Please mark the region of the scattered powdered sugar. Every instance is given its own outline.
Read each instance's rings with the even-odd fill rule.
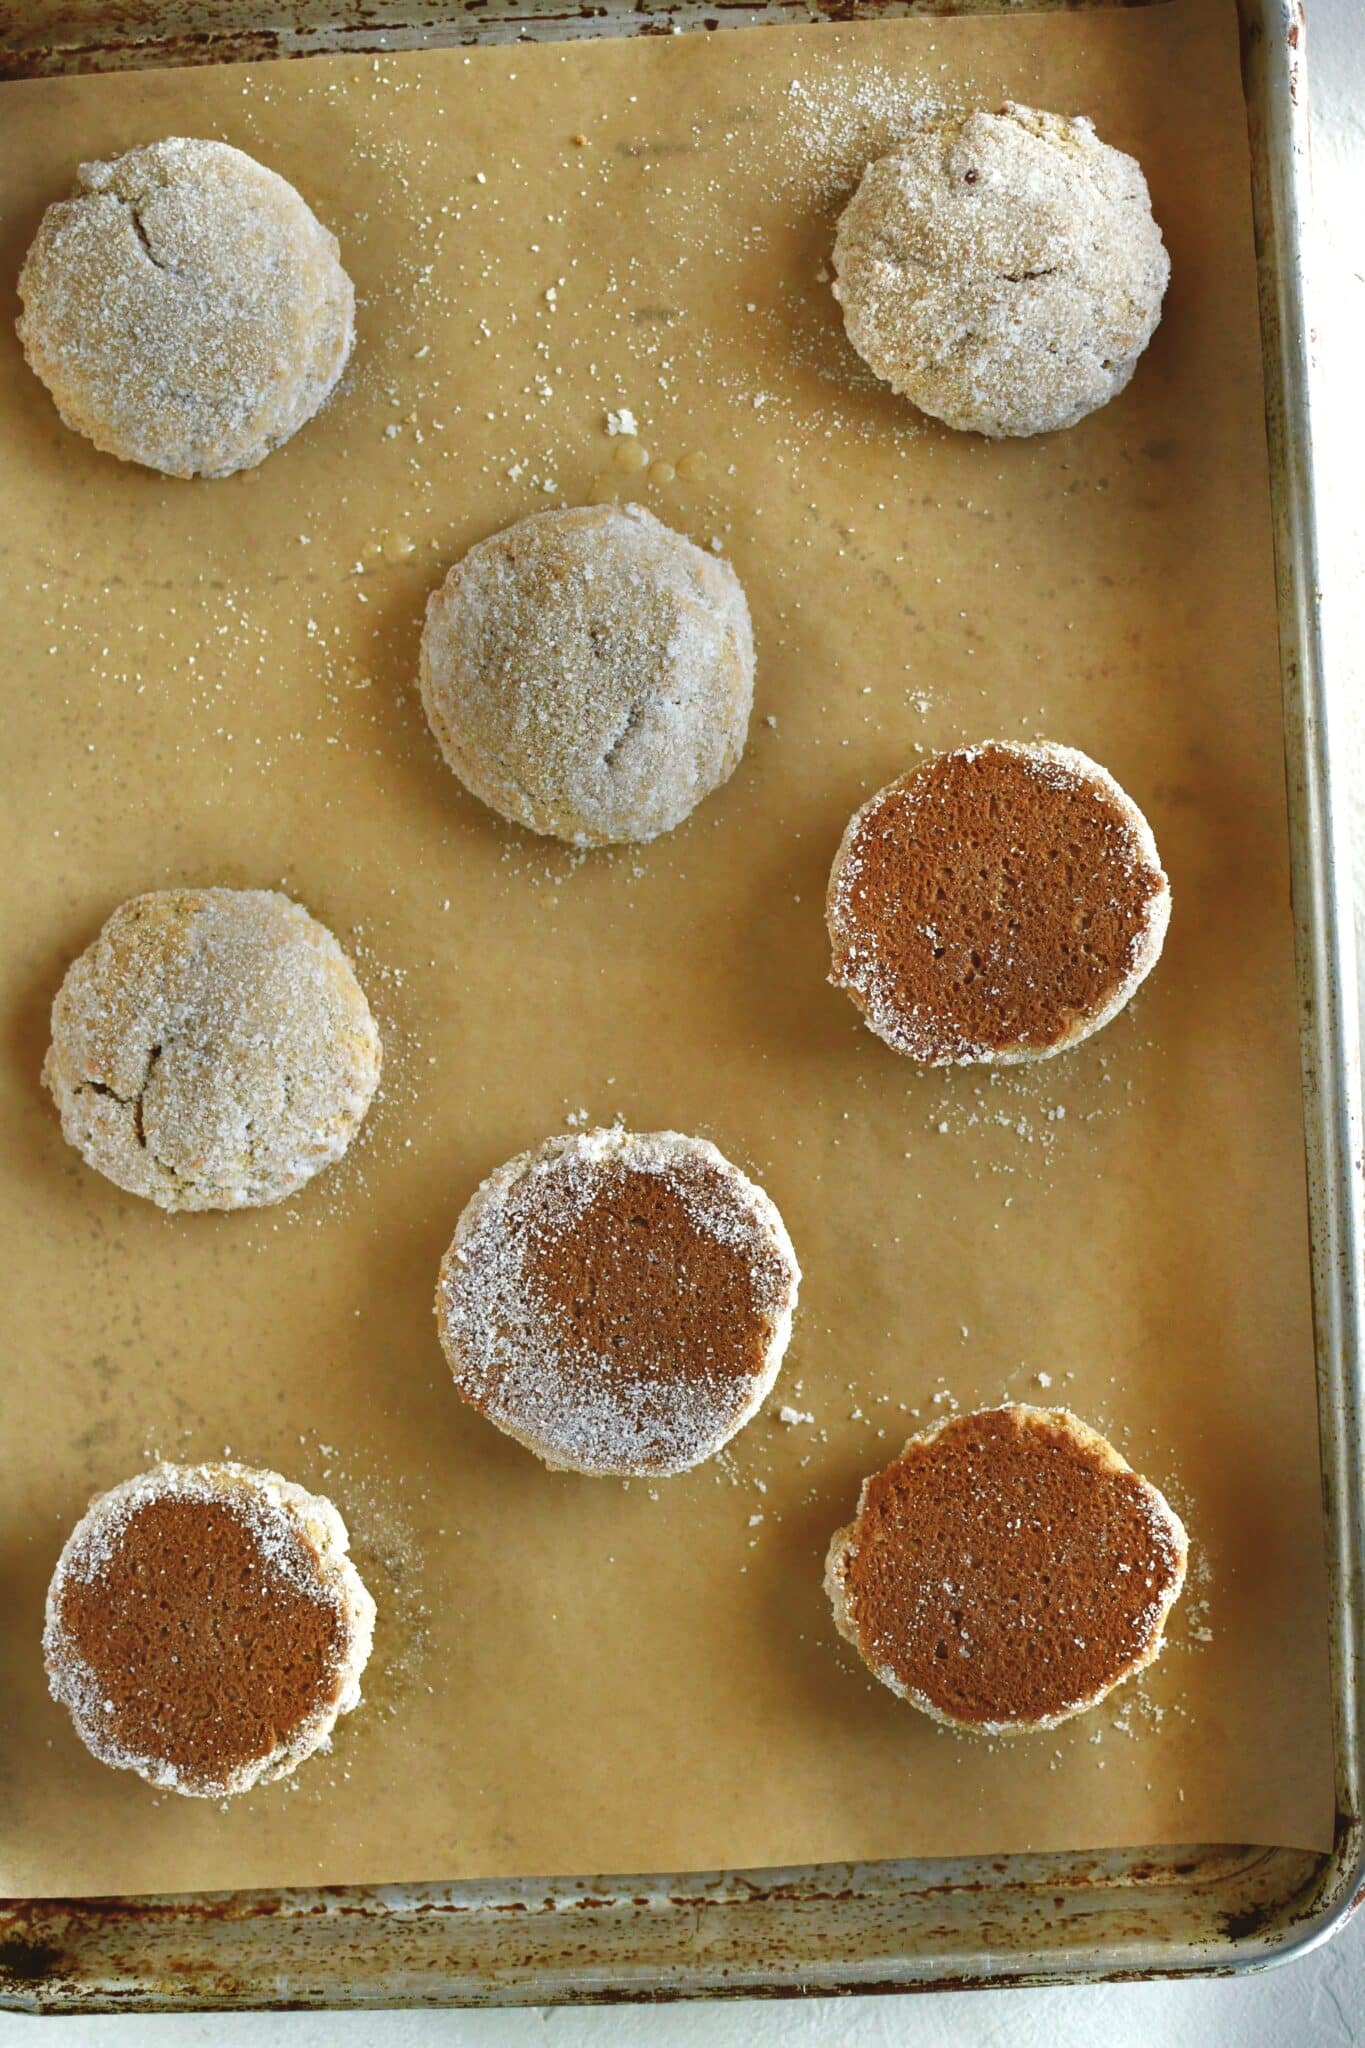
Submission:
[[[1158,322],[1170,266],[1138,163],[1097,139],[1091,123],[1007,104],[998,114],[976,109],[872,162],[839,224],[832,262],[849,337],[861,356],[892,388],[954,428],[992,436],[1031,435],[1070,426],[1124,389]]]
[[[327,1799],[333,1776],[348,1776],[353,1745],[371,1738],[373,1721],[389,1724],[382,1738],[388,1743],[407,1734],[406,1719],[415,1695],[432,1692],[433,1621],[432,1546],[460,1536],[460,1528],[441,1525],[421,1533],[430,1516],[431,1489],[418,1470],[404,1466],[397,1469],[336,1445],[320,1442],[312,1431],[299,1435],[299,1449],[321,1481],[344,1501],[352,1553],[379,1607],[375,1643],[365,1679],[365,1717],[326,1770],[311,1771],[296,1783],[309,1799]]]
[[[504,444],[482,467],[487,476],[494,461],[508,519],[525,509],[527,491],[547,489],[547,479],[559,479],[566,493],[575,494],[581,486],[572,438],[579,422],[572,379],[563,379],[547,356],[545,365],[552,373],[523,404],[516,395],[522,379],[511,374],[516,356],[498,354],[498,343],[490,338],[486,346],[498,363],[466,391],[461,383],[469,353],[463,346],[445,351],[438,340],[435,363],[423,366],[421,388],[403,391],[401,369],[396,375],[373,348],[359,368],[363,396],[373,396],[390,380],[403,399],[394,398],[393,421],[385,430],[393,464],[406,463],[414,505],[404,508],[404,522],[425,542],[418,572],[426,563],[425,543],[434,549],[432,575],[450,558],[448,546],[442,552],[428,530],[434,518],[444,532],[440,493],[463,462],[479,468],[482,456],[460,448],[459,461],[443,472],[438,463],[443,455],[441,430],[465,403],[496,406],[506,422]],[[794,190],[833,201],[847,195],[868,159],[901,138],[914,121],[919,85],[893,77],[862,77],[859,67],[851,67],[838,81],[797,82],[785,90],[791,125],[780,156],[773,156],[772,172]],[[284,740],[310,747],[326,738],[350,751],[372,747],[378,764],[387,769],[393,741],[379,718],[363,716],[356,707],[366,701],[349,697],[367,680],[349,672],[347,653],[334,653],[322,635],[309,639],[308,659],[318,685],[317,702],[300,722],[315,718],[329,721],[323,730],[265,736],[267,750],[259,758],[262,772],[294,773]],[[625,309],[630,302],[629,281],[623,277],[617,332],[637,361],[637,376],[619,385],[617,397],[630,396],[653,451],[677,462],[680,449],[690,445],[669,422],[667,407],[687,400],[687,382],[676,373],[687,356],[684,349],[670,360],[668,339],[645,328],[631,329]],[[239,606],[230,615],[230,628],[239,664],[246,667],[246,681],[238,702],[215,703],[208,685],[185,698],[184,709],[197,723],[182,726],[172,744],[176,754],[240,735],[247,719],[267,712],[271,700],[259,687],[263,661],[268,662],[268,641],[260,618],[250,616],[250,588],[238,587]],[[833,324],[825,320],[832,338],[827,349],[818,353],[803,317],[796,332],[782,334],[800,364],[817,361],[822,378],[828,376],[830,393],[825,421],[834,420],[841,434],[912,440],[923,430],[907,407],[903,425],[854,402],[858,385],[867,381]],[[395,260],[395,300],[402,302],[393,318],[413,323],[412,339],[427,334],[438,337],[459,319],[459,295],[467,276],[461,269],[453,286],[430,286],[414,259],[405,254]],[[332,516],[350,524],[360,559],[360,541],[369,535],[363,550],[373,604],[392,610],[405,591],[402,549],[382,546],[365,495],[356,493],[361,509],[327,506],[313,539],[325,539],[325,521]],[[684,507],[677,520],[703,539],[728,533],[733,507],[724,462],[711,448],[712,472],[704,490],[698,485],[685,492],[681,480],[671,487]],[[748,399],[748,385],[761,386],[764,426],[775,452],[799,458],[795,450],[797,432],[805,433],[804,413],[796,420],[781,378],[772,375],[770,365],[756,365],[731,395]],[[579,859],[558,848],[522,841],[507,844],[505,874],[527,888],[558,887]],[[110,705],[122,683],[117,653],[113,663],[100,661],[101,649],[73,616],[62,617],[68,599],[53,598],[54,638],[66,637],[66,663],[80,667],[88,653],[90,671],[112,685]],[[467,229],[448,220],[458,218],[458,194],[452,192],[424,225],[419,253],[422,258],[447,256]],[[743,242],[738,225],[722,217],[729,198],[717,181],[715,201],[707,203],[700,222],[738,256]],[[413,168],[402,147],[366,138],[362,125],[358,147],[374,163],[383,155],[393,174],[392,200],[400,204],[404,167]],[[586,458],[600,462],[617,454],[628,435],[611,436],[601,423],[608,385],[590,407],[597,424],[599,454]],[[469,237],[470,246],[489,251],[488,261],[496,260],[498,232],[509,224],[506,205],[502,214],[483,215],[479,226],[486,231]],[[208,634],[222,630],[218,597],[189,597],[188,603],[202,602],[207,622],[198,652],[202,664],[215,645]],[[810,304],[821,319],[828,314],[828,273],[812,264],[810,280],[802,278]],[[785,1454],[793,1458],[816,1438],[773,1431]],[[670,487],[643,471],[631,490],[649,491],[654,505]],[[213,561],[214,589],[235,571],[225,550]],[[145,667],[155,688],[166,642],[163,625],[158,631],[160,646]],[[788,310],[785,306],[770,311],[760,309],[754,320],[785,328]],[[266,98],[271,89],[262,66],[251,80],[252,90]],[[766,566],[779,584],[793,573],[790,565],[774,561]],[[329,1182],[327,1200],[333,1186],[351,1187],[354,1177],[350,1166]],[[886,494],[897,502],[914,478],[897,478]],[[561,321],[566,328],[573,314],[572,294],[562,293]],[[252,758],[239,748],[237,769],[251,774]],[[719,308],[696,309],[699,320],[716,319]],[[936,111],[935,102],[918,98],[926,119]],[[650,213],[647,201],[642,214],[642,235],[650,231]],[[741,1449],[750,1456],[758,1432],[750,1432]],[[765,644],[776,649],[787,644],[765,633]],[[488,204],[485,181],[480,178],[480,204]],[[315,1773],[304,1774],[310,1794],[316,1785]],[[784,731],[795,733],[799,728],[784,716]],[[370,700],[388,696],[388,689],[375,689]],[[714,1468],[718,1484],[722,1483],[722,1458]],[[250,661],[254,659],[257,688],[252,688]],[[737,147],[745,148],[745,130],[739,129]],[[271,1229],[291,1220],[288,1212],[277,1212],[281,1221]],[[381,1016],[389,1049],[388,1018]],[[636,418],[623,403],[620,416]],[[128,691],[138,682],[137,675],[128,676]],[[444,366],[447,353],[459,372]],[[427,356],[425,339],[415,355]],[[386,1067],[386,1092],[393,1077]]]
[[[793,79],[786,88],[784,109],[788,157],[781,183],[808,205],[830,200],[855,186],[867,164],[904,139],[942,119],[947,106],[940,92],[880,65],[863,61],[841,68],[837,75]]]

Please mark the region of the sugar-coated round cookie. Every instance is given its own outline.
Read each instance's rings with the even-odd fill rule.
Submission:
[[[225,1210],[270,1204],[291,1194],[348,1149],[377,1087],[382,1060],[378,1031],[352,967],[334,937],[299,905],[275,892],[213,888],[158,891],[131,899],[113,913],[94,942],[71,964],[52,1008],[52,1040],[42,1073],[60,1111],[64,1136],[90,1164],[122,1188],[170,1210]]]
[[[1068,1411],[1010,1405],[953,1418],[911,1438],[896,1461],[864,1482],[855,1519],[833,1536],[825,1581],[838,1627],[881,1683],[938,1721],[979,1732],[1001,1734],[1045,1730],[1097,1704],[1115,1686],[1153,1661],[1161,1648],[1165,1623],[1184,1583],[1188,1549],[1185,1528],[1157,1488],[1134,1472],[1113,1446]]]
[[[460,1393],[489,1420],[553,1467],[590,1474],[659,1476],[688,1470],[718,1450],[753,1416],[772,1386],[788,1341],[800,1275],[788,1233],[771,1199],[706,1141],[670,1132],[638,1134],[612,1128],[559,1137],[510,1161],[483,1183],[464,1210],[440,1272],[436,1309],[442,1343]]]
[[[754,652],[748,605],[734,570],[633,503],[534,514],[471,548],[429,598],[421,652],[421,688],[427,716],[446,761],[467,788],[507,819],[582,847],[647,841],[674,828],[731,775],[744,749],[753,696]]]
[[[306,1757],[327,1746],[336,1720],[360,1704],[360,1680],[371,1650],[376,1607],[348,1554],[348,1532],[334,1505],[272,1472],[229,1463],[188,1466],[158,1465],[94,1499],[62,1550],[47,1597],[44,1651],[51,1692],[68,1709],[82,1742],[100,1762],[135,1771],[154,1785],[193,1797],[224,1798],[290,1774]]]
[[[111,455],[178,477],[220,477],[256,465],[315,414],[334,390],[353,344],[354,290],[339,260],[338,245],[289,182],[236,148],[214,141],[173,137],[79,168],[74,195],[48,207],[21,270],[19,332],[28,362],[50,391],[64,421]]]
[[[832,867],[825,908],[832,949],[831,982],[847,991],[871,1029],[889,1045],[923,1065],[1013,1064],[1048,1057],[1089,1037],[1118,1014],[1159,958],[1170,915],[1170,892],[1146,818],[1105,769],[1077,750],[1045,743],[988,742],[933,757],[878,792],[850,820]]]
[[[925,412],[956,428],[996,437],[1031,435],[1073,425],[1125,388],[1157,325],[1170,267],[1142,171],[1133,158],[1099,140],[1091,122],[1007,104],[997,113],[977,111],[925,128],[870,165],[840,220],[834,252],[835,288],[851,343],[876,374]]]

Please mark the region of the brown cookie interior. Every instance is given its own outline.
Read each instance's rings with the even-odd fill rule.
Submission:
[[[1102,1012],[1130,977],[1163,877],[1143,851],[1130,817],[1108,789],[1056,762],[994,745],[950,753],[888,788],[864,817],[833,884],[834,976],[911,1056],[932,1060],[1020,1048],[1046,1049],[1066,1037],[1076,1017]]]
[[[571,1229],[555,1236],[533,1234],[527,1277],[555,1323],[561,1367],[616,1381],[663,1381],[702,1375],[713,1381],[749,1380],[762,1370],[770,1326],[761,1308],[762,1274],[757,1287],[753,1245],[728,1242],[699,1225],[675,1182],[660,1174],[617,1170],[605,1172],[602,1185]],[[766,1292],[776,1292],[778,1259],[771,1253],[759,1257],[774,1269]]]
[[[68,1574],[60,1596],[59,1619],[66,1642],[86,1666],[102,1699],[95,1733],[102,1748],[165,1762],[187,1783],[217,1785],[236,1769],[265,1757],[335,1698],[345,1632],[338,1606],[324,1593],[307,1546],[282,1522],[272,1522],[268,1540],[226,1501],[171,1497],[140,1505],[128,1518],[91,1578]]]
[[[1177,1536],[1153,1489],[1135,1473],[1108,1465],[1102,1446],[1079,1437],[1062,1416],[1005,1409],[959,1418],[931,1438],[912,1441],[900,1458],[870,1481],[839,1571],[865,1661],[951,1718],[968,1723],[1027,1723],[1049,1719],[1093,1698],[1122,1676],[1151,1645],[1183,1567]]]

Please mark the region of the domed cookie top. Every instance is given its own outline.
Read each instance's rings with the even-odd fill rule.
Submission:
[[[790,1238],[772,1201],[709,1143],[674,1133],[634,1134],[612,1129],[555,1139],[510,1161],[487,1180],[466,1206],[441,1269],[436,1308],[442,1342],[460,1393],[489,1419],[556,1469],[627,1476],[677,1474],[715,1453],[753,1416],[773,1384],[788,1341],[800,1275]]]
[[[991,742],[937,756],[880,791],[852,817],[829,877],[826,912],[833,953],[831,981],[845,988],[871,1028],[893,1048],[924,1065],[1014,1063],[1049,1056],[1088,1037],[1117,1015],[1161,955],[1171,895],[1150,830],[1141,813],[1104,769],[1077,751],[1052,745]]]
[[[339,1716],[360,1704],[360,1678],[370,1654],[375,1606],[348,1555],[348,1533],[334,1506],[272,1472],[216,1463],[189,1467],[159,1465],[96,1498],[67,1541],[48,1590],[44,1650],[51,1692],[70,1712],[80,1738],[98,1759],[181,1794],[221,1798],[286,1775],[327,1742]]]
[[[1140,167],[1132,158],[1098,140],[1091,123],[1008,104],[997,113],[974,112],[921,131],[869,166],[839,223],[833,261],[846,328],[853,346],[877,374],[921,409],[955,427],[995,437],[1030,435],[1072,425],[1125,388],[1158,323],[1170,267]]]
[[[63,420],[108,453],[178,477],[221,476],[252,466],[289,438],[321,407],[337,383],[353,342],[354,293],[334,240],[287,181],[235,148],[215,141],[170,138],[79,169],[74,197],[49,206],[21,270],[19,333],[30,365],[52,394]]]
[[[952,1419],[910,1440],[897,1460],[863,1484],[856,1519],[834,1535],[825,1580],[838,1627],[881,1682],[939,1722],[994,1734],[1044,1730],[1098,1703],[1113,1687],[1158,1656],[1167,1617],[1183,1586],[1187,1557],[1186,1531],[1159,1491],[1133,1471],[1111,1445],[1067,1411],[1008,1406]]]
[[[536,513],[473,547],[429,599],[421,653],[421,688],[427,716],[448,765],[472,792],[509,820],[581,846],[647,841],[673,828],[732,774],[744,748],[753,695],[754,655],[748,606],[734,570],[634,504]]]
[[[280,1201],[345,1152],[364,1116],[380,1077],[381,1043],[368,1004],[341,946],[302,907],[271,891],[212,889],[151,892],[122,904],[68,971],[52,1008],[52,1041],[42,1073],[61,1113],[63,1134],[91,1165],[126,1190],[170,1210],[235,1209]]]

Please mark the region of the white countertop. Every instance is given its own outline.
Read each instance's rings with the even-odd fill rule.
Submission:
[[[1148,2048],[1353,2048],[1365,2043],[1365,1915],[1364,1911],[1331,1944],[1290,1967],[1239,1980],[918,1997],[532,2012],[236,2015],[65,2020],[54,2022],[63,2048],[183,2048],[228,2040],[231,2048],[437,2048],[518,2048],[541,2041],[554,2048],[734,2048],[913,2048],[1034,2048],[1116,2048],[1139,2040]],[[1328,657],[1362,709],[1351,734],[1347,777],[1356,825],[1357,934],[1365,960],[1365,562],[1365,410],[1358,385],[1365,321],[1365,0],[1307,0],[1317,206],[1311,309],[1322,352],[1328,400],[1317,452],[1329,513],[1325,568]],[[0,2015],[0,2048],[33,2039],[26,2018]]]

